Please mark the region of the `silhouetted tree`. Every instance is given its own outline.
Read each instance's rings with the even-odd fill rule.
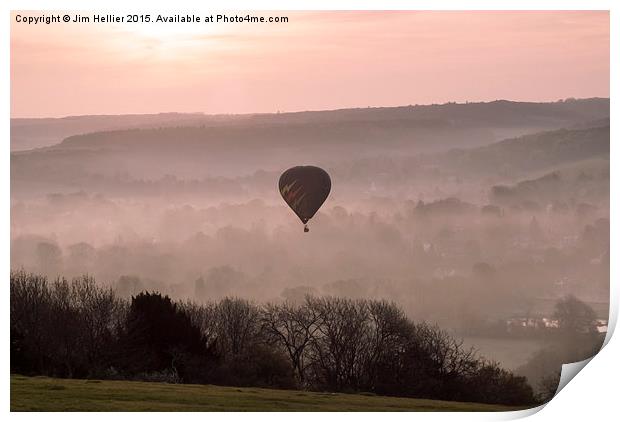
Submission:
[[[306,370],[308,363],[308,346],[313,339],[318,326],[319,317],[312,308],[304,305],[296,305],[289,303],[278,305],[271,304],[264,307],[261,320],[263,328],[271,342],[278,344],[285,350],[288,355],[298,381],[300,385],[305,385],[306,377]]]
[[[145,292],[132,297],[131,302],[117,298],[111,289],[98,286],[92,278],[84,277],[68,281],[60,278],[50,284],[46,278],[20,272],[11,272],[11,370],[20,373],[70,377],[126,378],[153,381],[207,383],[228,385],[318,389],[332,391],[370,391],[378,394],[511,404],[528,404],[534,401],[532,391],[526,381],[477,356],[474,351],[435,326],[410,321],[396,305],[386,301],[307,296],[304,302],[272,304],[261,307],[243,299],[229,298],[210,304],[174,303],[168,296]]]
[[[121,342],[124,353],[123,363],[128,371],[135,374],[142,372],[170,370],[173,374],[177,373],[183,380],[196,377],[192,370],[196,370],[196,357],[202,357],[206,366],[214,360],[211,351],[207,349],[206,340],[201,334],[199,328],[193,325],[188,315],[177,307],[168,296],[162,296],[158,293],[151,293],[145,292],[133,297],[129,310]]]
[[[47,331],[44,322],[49,321],[50,309],[50,296],[47,279],[43,276],[28,274],[22,270],[10,273],[10,313],[11,335],[11,370],[27,374],[36,373],[41,374],[46,373],[47,349]]]

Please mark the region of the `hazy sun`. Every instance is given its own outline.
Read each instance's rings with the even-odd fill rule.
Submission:
[[[183,53],[195,47],[209,45],[214,45],[221,43],[221,39],[217,35],[223,34],[226,30],[220,25],[203,22],[185,23],[155,22],[152,21],[148,23],[143,22],[120,26],[116,27],[117,30],[127,35],[125,47],[131,49],[137,48],[138,49],[146,48],[152,53],[160,53],[175,56]]]

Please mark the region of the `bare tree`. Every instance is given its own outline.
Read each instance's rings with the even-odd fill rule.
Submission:
[[[75,307],[72,293],[71,284],[64,278],[58,278],[52,285],[50,294],[52,304],[50,318],[46,322],[48,334],[48,341],[51,346],[51,357],[59,364],[58,367],[64,367],[64,371],[60,375],[72,378],[77,368],[82,366],[82,361],[84,357],[80,349],[79,338],[81,334],[80,326],[81,322],[81,315]]]
[[[19,362],[18,365],[25,365],[25,367],[34,367],[38,372],[43,372],[47,343],[46,339],[47,331],[42,322],[50,320],[50,293],[47,278],[43,276],[29,274],[21,270],[10,273],[10,310],[11,332],[11,359],[12,363],[25,356],[37,356],[36,362]]]
[[[74,279],[71,286],[74,306],[79,315],[80,335],[81,348],[88,361],[88,367],[91,372],[98,370],[104,363],[105,355],[113,338],[115,329],[122,321],[124,315],[123,304],[115,295],[113,289],[98,286],[93,278],[85,275],[80,278]]]
[[[373,390],[376,388],[377,379],[380,371],[385,371],[388,366],[393,366],[402,360],[399,357],[405,353],[407,345],[412,329],[412,325],[407,319],[402,310],[397,307],[394,303],[390,303],[386,301],[367,301],[368,315],[369,319],[368,328],[368,333],[366,337],[368,354],[366,361],[365,373],[367,378],[368,387]]]
[[[289,303],[279,304],[280,305],[268,304],[263,308],[262,317],[262,326],[267,335],[270,340],[280,345],[285,349],[293,367],[295,375],[301,386],[305,385],[306,378],[305,374],[308,364],[307,347],[314,338],[314,335],[318,328],[319,317],[315,310],[305,304],[299,305]]]
[[[318,382],[339,390],[357,388],[361,383],[368,346],[366,339],[366,334],[368,318],[368,311],[366,302],[340,298],[333,298],[329,297],[317,298],[308,297],[306,301],[308,306],[319,318],[318,328],[311,343],[314,374]]]
[[[238,298],[225,298],[216,305],[214,310],[215,324],[215,328],[217,335],[218,348],[224,357],[238,355],[245,351],[257,338],[259,334],[259,309],[254,305],[246,300]]]

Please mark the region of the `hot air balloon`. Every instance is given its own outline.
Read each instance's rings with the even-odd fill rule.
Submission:
[[[328,197],[331,189],[331,180],[327,172],[319,167],[311,166],[296,166],[285,171],[281,176],[279,180],[279,190],[284,200],[300,219],[304,225],[304,233],[309,231],[307,223],[315,214]]]

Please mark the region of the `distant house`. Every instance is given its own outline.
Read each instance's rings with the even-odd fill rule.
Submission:
[[[608,327],[608,320],[604,319],[597,319],[596,322],[596,329],[598,333],[607,333]]]

